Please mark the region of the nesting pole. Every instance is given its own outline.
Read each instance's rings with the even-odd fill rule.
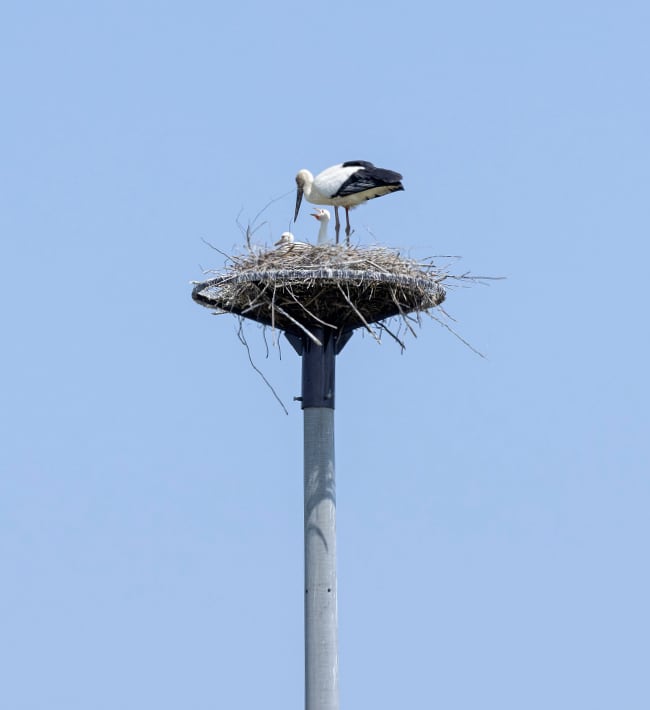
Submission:
[[[383,248],[319,247],[304,244],[299,248],[284,248],[233,259],[233,264],[225,273],[195,286],[192,296],[196,302],[209,308],[249,318],[284,333],[302,359],[302,382],[301,403],[304,419],[304,558],[305,710],[339,710],[336,545],[336,500],[334,438],[335,360],[355,329],[363,327],[380,340],[370,324],[378,324],[402,345],[398,337],[385,324],[386,319],[399,318],[406,320],[408,314],[426,311],[442,303],[446,294],[440,283],[447,277],[434,267],[404,259],[397,253]]]
[[[338,636],[336,546],[336,500],[334,422],[335,384],[335,357],[352,334],[347,332],[339,336],[321,327],[311,330],[320,345],[309,338],[287,334],[288,339],[302,358],[302,380],[301,397],[304,421],[304,583],[305,683],[305,710],[339,710],[338,673]]]
[[[334,442],[335,339],[320,328],[312,334],[321,342],[320,346],[307,338],[290,336],[289,340],[302,357],[302,388],[301,396],[304,421],[304,595],[305,671],[305,710],[338,710],[338,637],[336,571],[336,500]]]

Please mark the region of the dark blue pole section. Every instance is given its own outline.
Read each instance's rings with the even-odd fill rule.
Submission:
[[[337,338],[335,333],[330,329],[320,327],[310,329],[314,336],[321,342],[322,346],[318,345],[309,338],[303,338],[302,365],[302,409],[313,408],[327,408],[334,409],[335,396],[335,359],[337,351]]]

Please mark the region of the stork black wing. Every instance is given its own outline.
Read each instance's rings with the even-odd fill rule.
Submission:
[[[352,161],[343,162],[342,167],[353,167],[357,166],[362,167],[367,169],[371,169],[375,167],[371,162],[359,160]]]
[[[378,168],[371,164],[365,164],[371,166],[362,168],[349,177],[341,186],[333,197],[343,197],[379,187],[392,187],[393,191],[402,190],[404,189],[401,183],[402,175],[398,173],[386,169]]]

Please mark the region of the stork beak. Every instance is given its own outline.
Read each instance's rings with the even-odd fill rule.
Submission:
[[[320,215],[317,213],[310,213],[311,215],[312,216],[318,220],[320,220]]]
[[[303,196],[303,189],[299,187],[297,190],[296,205],[295,209],[294,222],[297,220],[298,215],[301,203]]]

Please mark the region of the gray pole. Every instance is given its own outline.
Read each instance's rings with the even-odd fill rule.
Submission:
[[[322,329],[316,329],[313,334],[324,344],[321,348],[308,339],[303,342],[302,365],[302,407],[304,411],[304,526],[305,608],[305,710],[339,710],[337,595],[336,570],[336,508],[334,452],[334,371],[336,338]]]

